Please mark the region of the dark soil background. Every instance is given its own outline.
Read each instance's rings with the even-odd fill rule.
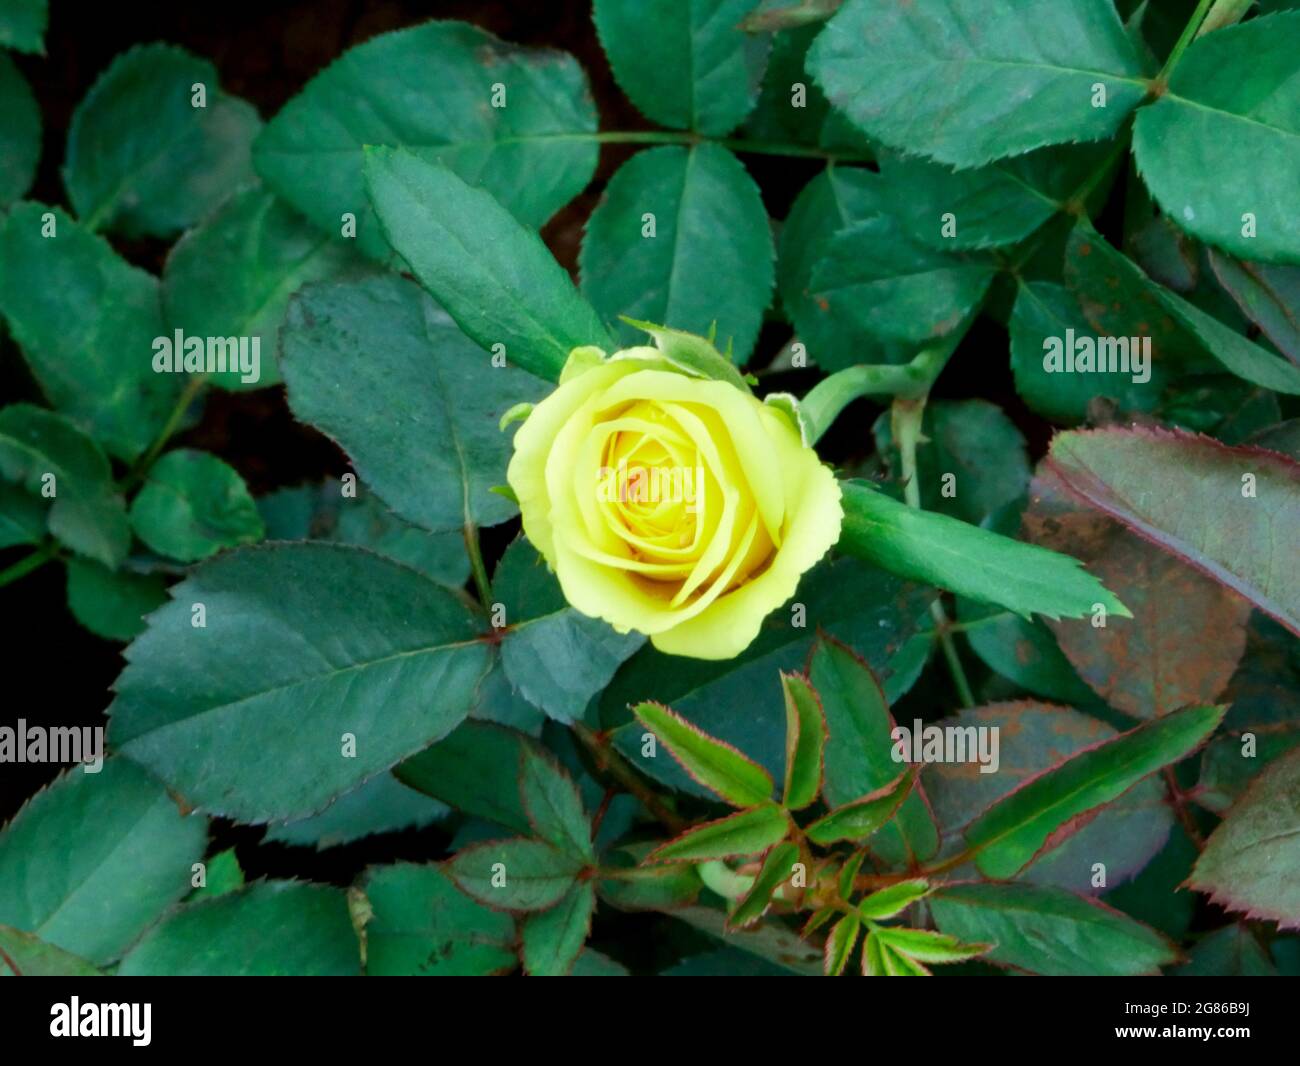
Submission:
[[[325,0],[195,3],[81,3],[53,0],[46,57],[14,56],[39,99],[44,121],[44,151],[33,199],[67,204],[60,176],[67,130],[74,108],[114,56],[139,42],[171,41],[215,62],[223,88],[252,102],[268,119],[317,72],[346,49],[377,34],[434,18],[462,18],[513,42],[559,47],[574,54],[587,70],[605,129],[650,128],[617,89],[591,23],[589,0],[445,0],[441,2]],[[3,590],[4,662],[8,684],[4,723],[101,725],[122,660],[119,646],[98,639],[78,626],[66,608],[62,567],[48,565]],[[292,419],[279,388],[248,394],[212,393],[201,421],[174,441],[217,453],[240,471],[256,494],[346,471],[346,460],[330,442]],[[213,851],[235,844],[248,875],[309,877],[347,885],[369,862],[439,857],[447,843],[447,832],[439,827],[378,838],[321,853],[276,845],[257,848],[263,830],[214,823]],[[1005,407],[1029,437],[1035,456],[1046,446],[1045,426],[1026,412],[1014,395],[1008,366],[1006,335],[983,319],[940,384],[939,395],[981,396]],[[542,233],[562,263],[574,270],[583,227],[608,178],[636,147],[605,145],[593,186],[549,223]],[[796,194],[821,168],[817,161],[750,155],[743,157],[760,185],[773,219],[784,218]],[[7,819],[60,768],[6,764],[0,770],[0,823]],[[863,453],[879,409],[864,401],[844,416],[826,442],[828,455],[839,460]],[[11,342],[0,337],[0,395],[5,403],[40,398]],[[123,242],[113,239],[119,250],[137,264],[158,273],[169,245],[159,241]],[[789,328],[774,320],[766,327],[758,348],[760,362],[772,358],[789,335]],[[515,530],[511,526],[485,544],[490,556],[498,554]],[[814,376],[783,379],[780,387],[803,391]],[[643,919],[620,917],[620,942]],[[21,549],[0,555],[0,567],[22,556]],[[656,937],[638,938],[651,951]]]

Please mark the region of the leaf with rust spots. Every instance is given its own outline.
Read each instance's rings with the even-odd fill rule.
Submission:
[[[1189,704],[1213,702],[1227,685],[1243,653],[1250,604],[1240,596],[1070,496],[1050,466],[1044,465],[1034,480],[1024,524],[1032,541],[1080,559],[1130,608],[1133,618],[1106,617],[1104,626],[1095,626],[1090,619],[1048,622],[1066,656],[1086,683],[1113,707],[1140,718],[1157,717]]]

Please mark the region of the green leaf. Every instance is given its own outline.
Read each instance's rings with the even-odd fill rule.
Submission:
[[[89,230],[116,229],[128,234],[167,237],[199,221],[234,189],[252,178],[250,147],[262,124],[253,106],[219,91],[217,70],[212,64],[168,43],[140,44],[117,56],[79,104],[71,119],[63,177],[72,205]],[[204,106],[195,106],[198,85],[203,86]]]
[[[532,745],[524,745],[521,752],[520,769],[520,786],[522,803],[532,829],[537,835],[563,852],[582,860],[594,860],[591,824],[584,810],[581,797],[572,779],[549,754]]]
[[[47,517],[48,531],[68,548],[114,569],[125,559],[130,545],[130,530],[124,502],[115,489],[108,460],[98,446],[63,416],[26,404],[13,404],[0,410],[0,473],[6,480],[13,481],[32,494],[54,493]]]
[[[1300,182],[1300,86],[1296,86],[1294,41],[1300,33],[1300,11],[1258,18],[1208,34],[1189,47],[1170,77],[1168,89],[1154,105],[1140,110],[1132,134],[1137,164],[1152,194],[1168,216],[1192,235],[1242,258],[1300,263],[1300,223],[1294,210],[1294,191]],[[1254,236],[1245,234],[1247,212],[1255,219]]]
[[[588,977],[599,977],[630,976],[629,971],[621,964],[601,953],[585,947],[578,956],[570,972],[571,976]]]
[[[44,54],[44,37],[48,19],[47,0],[0,0],[0,48],[11,48],[21,52]]]
[[[74,768],[29,800],[0,834],[0,923],[32,933],[50,944],[100,965],[110,963],[190,887],[191,864],[202,857],[206,842],[206,820],[195,815],[183,816],[161,785],[133,763],[118,757],[106,760],[97,774]]]
[[[614,321],[620,315],[662,323],[699,334],[707,334],[715,324],[721,347],[730,348],[736,364],[747,362],[772,294],[774,247],[766,212],[757,186],[738,159],[724,148],[707,143],[689,149],[670,145],[638,152],[614,174],[587,225],[580,258],[582,292],[612,327],[615,340],[622,347],[638,342],[636,329]]]
[[[1162,326],[1161,318],[1171,319],[1177,328],[1166,331],[1170,350],[1192,344],[1233,374],[1258,386],[1291,395],[1300,395],[1300,368],[1255,344],[1196,305],[1148,279],[1138,267],[1094,232],[1087,222],[1080,222],[1070,237],[1066,255],[1066,278],[1079,293],[1084,312],[1097,322],[1094,305],[1111,306],[1117,287],[1139,303],[1137,313],[1147,320],[1155,316],[1157,326]],[[1161,358],[1162,349],[1156,349],[1156,359]]]
[[[910,792],[915,779],[915,771],[904,771],[893,781],[856,800],[838,807],[808,827],[806,831],[809,840],[819,845],[828,845],[844,840],[861,841],[872,835],[894,816]]]
[[[1258,325],[1266,337],[1294,363],[1300,363],[1300,267],[1239,260],[1211,249],[1208,258],[1217,279],[1247,317]]]
[[[792,842],[784,841],[773,847],[767,854],[750,890],[739,900],[729,919],[729,925],[737,928],[752,924],[764,915],[771,903],[774,893],[783,885],[791,880],[793,868],[799,858],[799,847]]]
[[[315,77],[268,125],[254,146],[254,164],[260,176],[275,192],[329,234],[340,234],[345,212],[355,216],[357,243],[370,257],[387,258],[389,251],[364,194],[363,153],[365,146],[402,147],[428,163],[445,165],[466,181],[477,184],[525,225],[538,227],[589,183],[597,163],[596,112],[582,67],[567,53],[512,45],[475,26],[455,21],[433,21],[378,36],[353,48]]]
[[[731,660],[699,661],[666,656],[647,646],[625,663],[602,696],[602,720],[613,729],[616,745],[634,765],[657,780],[699,796],[710,794],[671,759],[644,756],[641,724],[627,720],[627,706],[648,699],[672,706],[677,713],[707,733],[737,747],[776,776],[784,776],[786,725],[783,699],[773,679],[777,672],[805,670],[818,629],[855,648],[880,675],[889,693],[896,698],[914,681],[910,642],[922,621],[929,622],[928,607],[934,594],[853,559],[839,559],[816,568],[804,578],[789,609],[769,616],[753,645]],[[844,798],[854,798],[869,789],[857,789]]]
[[[1119,731],[1097,718],[1071,708],[1023,700],[963,710],[934,724],[938,729],[960,731],[943,734],[966,742],[966,761],[936,762],[926,769],[927,794],[935,817],[943,828],[946,856],[954,855],[963,846],[963,830],[993,805],[1009,797],[1019,786],[1061,765],[1065,760],[1114,739]],[[1017,878],[1039,884],[1051,884],[1092,896],[1098,891],[1093,879],[1094,863],[1104,863],[1106,886],[1114,887],[1132,878],[1152,860],[1167,840],[1175,821],[1163,781],[1151,776],[1099,808],[1068,822]]]
[[[475,902],[458,890],[441,866],[400,863],[370,870],[363,885],[373,913],[365,929],[367,976],[483,976],[513,969],[518,961],[513,947],[514,919]]]
[[[380,774],[333,801],[325,810],[308,818],[269,826],[262,841],[301,846],[312,846],[320,850],[350,843],[372,835],[425,826],[446,817],[451,812],[447,806],[399,782],[390,774]]]
[[[789,816],[779,807],[771,803],[746,810],[694,827],[653,851],[645,861],[652,863],[712,860],[759,854],[783,840],[790,830]]]
[[[594,696],[603,690],[620,665],[645,642],[642,634],[620,634],[602,620],[590,618],[568,606],[556,580],[532,546],[520,538],[510,545],[493,575],[493,594],[506,609],[507,627],[501,641],[501,661],[510,684],[532,704],[556,720],[567,723],[580,719]]]
[[[439,301],[464,332],[484,348],[503,353],[508,361],[546,380],[557,380],[571,350],[586,345],[608,348],[612,345],[594,310],[575,290],[572,283],[535,231],[526,228],[487,192],[464,183],[453,171],[401,149],[372,148],[367,151],[365,170],[367,188],[385,236],[423,286]]]
[[[1264,769],[1212,834],[1197,861],[1189,885],[1210,895],[1211,899],[1230,910],[1255,918],[1278,922],[1280,928],[1300,928],[1300,794],[1300,751],[1292,751]]]
[[[942,888],[930,896],[930,908],[940,930],[967,942],[986,942],[995,945],[987,956],[992,962],[1048,976],[1118,976],[1152,974],[1179,958],[1175,946],[1152,929],[1110,909],[1060,889],[1016,884],[973,884]]]
[[[1012,245],[1024,239],[1065,208],[1076,189],[1100,162],[1102,153],[1096,145],[1063,145],[1046,148],[977,169],[956,170],[920,157],[889,152],[881,155],[882,190],[886,206],[909,238],[928,247],[949,251],[984,249]]]
[[[123,976],[356,976],[360,970],[360,955],[344,892],[334,887],[288,881],[264,881],[219,897],[181,907],[153,929],[127,954],[117,972]]]
[[[1049,467],[1034,479],[1031,504],[1024,516],[1024,531],[1037,543],[1080,559],[1122,598],[1134,616],[1130,619],[1107,619],[1104,626],[1074,622],[1049,622],[1061,648],[1083,680],[1112,707],[1140,718],[1158,717],[1180,707],[1211,702],[1222,694],[1243,654],[1251,605],[1231,590],[1074,498]],[[1176,611],[1168,610],[1171,602],[1179,604]]]
[[[768,804],[775,784],[768,771],[729,745],[710,736],[673,711],[659,704],[644,702],[633,708],[633,712],[642,725],[651,730],[692,778],[712,791],[733,806],[744,808]]]
[[[460,888],[474,898],[496,909],[516,911],[535,911],[548,909],[558,903],[574,884],[584,865],[583,860],[564,854],[544,841],[517,839],[484,842],[459,851],[446,866],[447,872]]]
[[[1085,421],[1093,399],[1106,398],[1115,401],[1121,411],[1151,411],[1158,405],[1168,377],[1163,363],[1154,359],[1147,364],[1151,379],[1140,382],[1137,371],[1110,370],[1066,373],[1049,371],[1046,365],[1050,341],[1063,343],[1072,329],[1074,337],[1097,337],[1070,290],[1052,282],[1032,281],[1020,284],[1008,326],[1011,338],[1011,365],[1017,393],[1033,411],[1053,421],[1070,425]]]
[[[29,933],[7,926],[0,926],[0,976],[88,977],[105,975],[86,960],[58,948]]]
[[[317,812],[335,797],[449,733],[468,713],[489,660],[470,611],[452,593],[409,569],[357,548],[305,543],[236,550],[203,564],[170,591],[173,600],[150,617],[148,630],[127,650],[128,665],[117,681],[110,731],[114,747],[149,767],[192,804],[246,822],[293,819]],[[198,604],[203,604],[204,627],[196,627]]]
[[[801,939],[796,932],[778,922],[764,922],[752,928],[734,930],[727,927],[725,913],[701,905],[673,912],[672,916],[692,927],[716,938],[725,945],[740,949],[773,966],[753,967],[752,973],[771,975],[776,967],[805,976],[816,975],[822,973],[822,952]],[[735,971],[735,962],[729,959],[725,962],[719,961],[724,972]]]
[[[291,296],[306,283],[358,274],[369,268],[356,252],[320,233],[262,187],[256,186],[237,192],[173,246],[163,271],[162,296],[166,324],[189,337],[245,337],[260,350],[260,377],[247,383],[237,371],[217,372],[209,376],[214,383],[229,389],[270,386],[280,381],[276,360],[281,326]]]
[[[429,530],[460,530],[465,524],[494,525],[516,513],[514,504],[489,490],[504,481],[511,445],[496,425],[502,411],[523,397],[541,395],[543,383],[511,367],[494,367],[415,284],[390,274],[361,281],[310,286],[291,303],[283,335],[282,368],[294,414],[338,441],[350,456],[359,475],[398,515]]]
[[[861,967],[863,976],[873,977],[878,976],[890,976],[890,971],[881,940],[874,930],[869,932],[864,941],[861,962]]]
[[[869,920],[882,921],[896,917],[913,904],[927,896],[931,890],[928,882],[923,878],[899,882],[872,893],[859,902],[858,911],[862,918]]]
[[[1286,552],[1279,552],[1276,546],[1288,543],[1300,519],[1300,464],[1271,451],[1249,447],[1229,448],[1202,436],[1152,429],[1113,429],[1062,434],[1056,438],[1046,462],[1073,495],[1242,595],[1296,633],[1300,633],[1300,572]]]
[[[727,357],[718,351],[711,340],[700,335],[644,321],[627,319],[627,324],[650,335],[661,356],[678,369],[694,377],[725,381],[747,393],[751,393],[750,383]]]
[[[736,128],[754,106],[767,57],[767,39],[744,32],[739,24],[759,6],[759,0],[620,0],[595,0],[593,13],[596,29],[618,85],[646,117],[661,125],[720,137]]]
[[[1089,748],[1022,784],[969,825],[964,836],[975,853],[976,866],[989,878],[1013,877],[1043,850],[1056,846],[1064,837],[1077,828],[1080,816],[1117,798],[1150,773],[1180,760],[1202,743],[1221,721],[1226,710],[1220,706],[1191,707],[1146,723],[1111,740]]]
[[[811,297],[831,315],[842,319],[848,329],[883,342],[914,345],[930,342],[952,331],[979,305],[993,280],[995,267],[991,259],[966,259],[928,249],[906,237],[891,216],[880,215],[841,229],[830,241],[825,254],[813,270],[809,285]]]
[[[1277,976],[1277,970],[1259,940],[1249,927],[1239,922],[1210,933],[1190,950],[1188,963],[1172,970],[1170,975],[1179,976],[1240,977]]]
[[[654,848],[650,842],[639,842],[610,852],[602,858],[601,877],[598,886],[601,899],[622,910],[636,911],[647,910],[672,911],[694,904],[703,886],[695,866],[684,864],[646,866],[638,864]]]
[[[1039,0],[1031,15],[1017,5],[990,6],[977,0],[918,0],[902,6],[889,0],[849,0],[816,40],[809,56],[809,69],[831,101],[871,137],[902,151],[926,155],[956,167],[972,167],[1050,144],[1104,139],[1113,135],[1147,91],[1139,60],[1110,0]],[[1095,85],[1105,86],[1106,106],[1094,106]]]
[[[857,914],[848,914],[838,920],[829,932],[824,949],[824,973],[828,976],[839,976],[843,973],[855,946],[863,924]]]
[[[488,820],[516,833],[533,833],[516,780],[522,749],[536,743],[523,734],[496,724],[471,720],[462,724],[444,739],[400,764],[394,772],[398,780],[467,814]]]
[[[829,733],[825,754],[825,797],[832,806],[841,806],[887,785],[897,777],[900,767],[891,757],[893,721],[886,696],[870,667],[849,648],[832,639],[823,638],[814,645],[811,660],[810,677],[821,699]],[[937,853],[940,840],[919,783],[901,804],[894,821],[885,826],[871,846],[888,862],[903,863],[910,854],[923,861]]]
[[[1101,603],[1109,613],[1129,616],[1122,603],[1072,558],[1005,537],[946,516],[908,507],[861,482],[842,482],[845,518],[838,549],[905,577],[924,581],[974,599],[1000,605],[1026,617],[1036,612],[1051,618],[1084,616]]]
[[[161,576],[156,574],[139,574],[126,571],[113,572],[94,562],[73,558],[67,561],[67,592],[68,606],[79,623],[98,636],[115,641],[129,641],[145,629],[144,617],[167,601],[165,584]]]
[[[41,117],[38,104],[26,79],[8,56],[0,52],[0,208],[26,194],[34,179],[41,148]]]
[[[229,848],[218,853],[206,862],[205,885],[197,888],[190,894],[189,901],[214,898],[242,888],[245,883],[245,877],[234,848]]]
[[[45,535],[48,508],[47,501],[21,488],[0,480],[0,548],[22,545],[38,545]]]
[[[799,810],[811,804],[821,792],[823,755],[827,734],[827,725],[818,694],[805,675],[781,673],[781,680],[785,701],[787,721],[786,770],[782,805],[789,810]]]
[[[521,933],[523,962],[526,973],[533,976],[563,976],[570,973],[587,938],[596,904],[595,888],[589,882],[574,885],[557,905],[545,911],[529,915],[523,922]]]
[[[155,552],[186,562],[197,562],[223,549],[259,541],[265,533],[263,522],[242,478],[233,468],[209,453],[188,449],[176,449],[165,454],[150,468],[146,481],[131,505],[131,525],[141,540]]]
[[[98,441],[111,455],[129,461],[136,459],[155,438],[169,415],[180,387],[179,375],[153,372],[150,353],[163,331],[156,278],[120,259],[107,242],[71,220],[59,209],[25,202],[14,207],[0,232],[0,308],[40,387],[52,404]],[[48,230],[43,217],[47,212],[54,217]]]
[[[813,273],[836,234],[854,223],[869,219],[881,209],[881,180],[878,174],[864,168],[837,166],[829,167],[806,185],[794,203],[780,231],[776,281],[782,304],[809,356],[822,368],[834,371],[862,362],[896,362],[905,357],[902,345],[885,345],[854,330],[845,317],[831,312],[830,302],[819,303],[810,290]],[[890,358],[890,349],[898,349],[898,357]]]
[[[882,946],[893,950],[914,961],[933,963],[953,963],[967,960],[985,953],[992,945],[986,943],[976,944],[966,944],[954,937],[946,934],[916,929],[896,928],[882,928],[874,931],[874,935],[879,937]]]
[[[364,547],[410,566],[442,584],[455,588],[462,587],[470,575],[462,529],[433,534],[395,516],[369,489],[361,488],[356,496],[344,496],[344,485],[336,479],[328,479],[320,485],[306,485],[277,491],[256,500],[270,540],[322,540]]]

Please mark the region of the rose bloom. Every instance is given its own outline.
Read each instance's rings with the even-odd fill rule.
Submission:
[[[654,347],[633,347],[606,358],[598,348],[574,349],[555,391],[533,409],[516,435],[507,479],[518,500],[525,533],[555,571],[567,601],[583,614],[604,619],[620,632],[645,632],[661,652],[707,659],[730,658],[745,649],[757,636],[764,617],[793,597],[800,578],[838,541],[842,516],[839,485],[784,412],[727,381],[706,379],[683,372]]]

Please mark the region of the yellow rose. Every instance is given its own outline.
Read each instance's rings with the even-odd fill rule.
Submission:
[[[581,613],[607,620],[618,632],[641,631],[663,652],[712,660],[733,657],[755,640],[764,617],[790,599],[803,575],[839,538],[842,514],[838,481],[805,444],[786,414],[730,382],[687,374],[656,348],[636,346],[607,358],[597,349],[575,349],[555,391],[533,409],[517,433],[507,479],[519,502],[525,533],[555,571],[567,600]]]

